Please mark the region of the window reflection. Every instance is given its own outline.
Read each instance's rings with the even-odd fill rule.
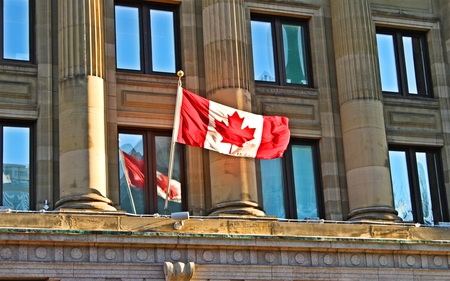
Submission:
[[[122,69],[139,70],[141,69],[140,58],[140,42],[139,19],[139,9],[134,7],[115,6],[115,17],[116,39],[116,60],[117,68]]]
[[[418,94],[417,87],[416,76],[414,64],[413,46],[412,41],[412,37],[409,37],[403,36],[403,43],[404,55],[406,67],[406,74],[407,78],[408,92],[411,94]]]
[[[157,10],[152,9],[150,12],[151,45],[152,47],[152,71],[173,73],[176,71],[175,58],[174,23],[173,12],[169,11]]]
[[[292,153],[294,176],[297,213],[297,218],[315,218],[319,217],[317,206],[316,187],[314,164],[313,154],[311,146],[299,145],[294,145],[292,148]]]
[[[304,43],[303,30],[303,26],[288,25],[284,24],[282,25],[283,35],[284,55],[284,59],[286,75],[286,83],[291,84],[307,84],[307,80],[306,73]]]
[[[282,158],[267,160],[260,160],[261,176],[263,199],[264,209],[267,215],[282,218],[298,219],[313,218],[317,218],[321,216],[319,205],[319,198],[320,188],[317,181],[319,172],[316,161],[317,154],[315,145],[309,144],[291,144]]]
[[[432,225],[438,222],[447,220],[448,214],[445,205],[445,196],[441,181],[442,174],[439,162],[438,153],[431,149],[402,148],[397,150],[390,150],[389,153],[395,208],[398,212],[398,215],[405,221],[422,223],[428,225]]]
[[[434,220],[433,216],[431,196],[430,189],[430,185],[428,171],[429,169],[427,163],[427,158],[426,153],[422,152],[416,152],[416,159],[420,194],[422,206],[422,211],[424,223],[430,225],[434,224]]]
[[[409,176],[407,164],[406,152],[402,151],[389,151],[390,165],[394,199],[394,204],[400,218],[401,218],[405,221],[409,221],[410,222],[414,220],[413,215],[413,211],[412,206],[410,189]]]
[[[9,59],[26,61],[30,60],[30,32],[29,28],[30,24],[29,7],[29,0],[3,0],[3,59]]]
[[[392,29],[378,27],[376,36],[378,48],[378,54],[382,92],[398,93],[403,96],[418,96],[431,97],[432,93],[429,58],[428,57],[426,33],[417,31]]]
[[[274,216],[280,218],[287,218],[286,213],[285,194],[282,158],[275,158],[277,159],[265,160],[261,160],[261,170],[262,184],[263,198],[264,210],[268,216]]]
[[[2,142],[3,146],[3,157],[2,161],[3,167],[2,206],[10,207],[15,210],[30,210],[30,128],[24,127],[14,127],[4,126],[2,134],[3,134]]]
[[[143,139],[143,135],[137,134],[119,134],[119,159],[120,167],[119,171],[120,183],[120,200],[122,209],[130,213],[145,213],[145,194],[144,189],[145,185],[144,164]]]
[[[166,194],[167,193],[169,156],[170,152],[171,137],[165,136],[156,136],[155,139],[156,152],[155,150],[156,162],[156,175],[158,199],[158,213],[164,213],[164,209]],[[177,212],[182,211],[181,204],[181,192],[180,159],[179,154],[180,156],[179,146],[176,146],[175,156],[172,174],[171,186],[169,190],[169,194],[168,209],[172,212]]]
[[[167,192],[168,180],[168,171],[171,137],[165,136],[155,135],[151,133],[136,134],[130,133],[119,133],[119,158],[120,196],[121,208],[130,213],[138,213],[143,214],[148,212],[164,214],[165,200]],[[180,148],[176,147],[172,179],[168,195],[168,212],[174,212],[182,211],[181,173],[180,162]],[[152,149],[146,153],[147,148]]]
[[[253,20],[251,22],[252,44],[253,55],[254,71],[254,79],[260,81],[276,82],[275,81],[274,54],[273,46],[272,31],[272,25],[270,22],[266,22]]]
[[[142,73],[175,73],[179,64],[179,51],[177,42],[179,38],[178,10],[178,6],[148,1],[133,1],[128,4],[123,1],[115,6],[116,46],[116,67],[120,70],[138,71]]]
[[[382,91],[391,92],[399,92],[398,82],[397,77],[397,71],[395,55],[394,43],[394,39],[392,35],[384,34],[376,34],[378,49],[378,54],[380,69],[381,81],[382,87]]]

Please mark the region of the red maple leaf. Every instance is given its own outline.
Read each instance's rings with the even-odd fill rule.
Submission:
[[[245,117],[241,118],[236,111],[232,115],[228,117],[228,126],[222,121],[216,122],[216,128],[217,132],[221,134],[223,138],[222,142],[232,144],[230,145],[235,145],[239,147],[243,147],[243,144],[253,139],[254,139],[254,133],[256,129],[247,127],[241,129],[243,121],[244,121]],[[231,147],[230,152],[231,154]]]

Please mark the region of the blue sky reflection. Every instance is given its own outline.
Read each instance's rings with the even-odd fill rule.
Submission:
[[[3,58],[7,59],[22,60],[26,61],[30,60],[29,24],[29,5],[28,0],[3,0],[3,7],[4,17],[3,22],[4,26],[3,35],[4,48],[3,53]]]

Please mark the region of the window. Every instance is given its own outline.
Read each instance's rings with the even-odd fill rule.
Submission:
[[[432,97],[431,83],[428,56],[426,36],[425,32],[385,29],[379,28],[376,35],[378,48],[378,54],[382,88],[382,92],[398,94],[404,96],[413,96]]]
[[[264,208],[267,215],[282,218],[299,219],[324,217],[320,203],[322,201],[319,166],[318,165],[318,153],[316,144],[307,142],[292,141],[283,157],[269,160],[261,160],[260,162],[263,199]]]
[[[148,2],[142,2],[142,4],[129,4],[129,2],[117,2],[115,6],[115,24],[116,46],[116,66],[118,70],[125,70],[143,73],[175,73],[179,67],[180,62],[179,55],[179,28],[177,6],[159,4]]]
[[[1,205],[16,210],[29,210],[34,208],[33,200],[34,172],[34,161],[32,145],[33,133],[33,126],[24,123],[10,122],[0,120],[0,159],[3,159],[0,163],[2,171],[2,177],[0,181],[2,189],[1,196]]]
[[[398,148],[389,150],[392,183],[393,187],[394,204],[399,216],[406,222],[417,222],[429,225],[432,225],[440,221],[447,220],[447,215],[439,154],[436,150],[417,148]]]
[[[299,85],[312,86],[311,70],[310,67],[308,41],[308,29],[306,20],[271,17],[265,17],[253,15],[251,22],[252,44],[254,71],[254,80],[262,82],[269,82],[281,85]]]
[[[2,34],[1,38],[2,42],[2,54],[1,59],[4,61],[12,60],[17,61],[31,61],[31,28],[32,24],[30,7],[33,1],[25,0],[0,0],[0,5],[2,6],[2,10],[0,24],[2,25],[1,30]]]
[[[171,136],[168,132],[134,130],[119,130],[119,163],[120,191],[120,202],[122,210],[132,213],[144,214],[147,213],[157,213],[164,214],[164,209],[168,178],[168,171]],[[185,195],[183,168],[182,148],[176,145],[175,157],[169,197],[168,212],[176,212],[184,210]]]

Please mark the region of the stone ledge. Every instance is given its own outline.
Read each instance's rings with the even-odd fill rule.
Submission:
[[[450,232],[448,228],[440,227],[427,227],[411,224],[393,223],[357,222],[327,222],[323,221],[287,222],[282,222],[270,217],[255,218],[251,217],[192,217],[184,222],[183,227],[177,231],[174,227],[175,221],[168,216],[134,216],[119,212],[88,213],[84,212],[71,213],[67,212],[26,212],[22,213],[0,213],[0,234],[15,233],[24,233],[87,234],[111,234],[115,235],[185,237],[240,238],[244,239],[258,237],[269,240],[278,239],[284,240],[288,239],[318,241],[351,241],[366,240],[372,242],[405,243],[425,243],[450,244]]]

